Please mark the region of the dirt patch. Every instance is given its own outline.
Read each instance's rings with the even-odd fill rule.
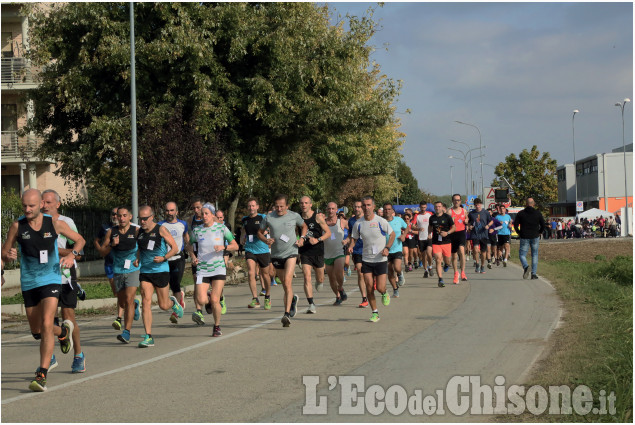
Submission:
[[[551,261],[566,260],[578,262],[596,262],[595,257],[598,255],[604,256],[609,261],[617,256],[633,256],[633,238],[623,239],[619,239],[584,239],[557,241],[541,241],[539,248],[539,257],[540,261]]]

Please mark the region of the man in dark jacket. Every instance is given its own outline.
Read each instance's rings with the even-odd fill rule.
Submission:
[[[514,221],[514,228],[520,239],[519,258],[524,269],[523,278],[528,280],[530,272],[526,257],[527,252],[531,249],[532,262],[531,269],[531,279],[537,279],[538,252],[539,240],[540,235],[545,229],[545,222],[541,213],[534,208],[535,202],[533,198],[527,198],[525,208],[518,213]]]

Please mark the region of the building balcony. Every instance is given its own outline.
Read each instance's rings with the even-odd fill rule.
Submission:
[[[19,135],[19,132],[15,131],[1,131],[1,158],[3,163],[32,162],[42,162],[40,159],[35,157],[35,151],[42,142],[42,138],[31,135]],[[46,162],[53,162],[47,160]]]
[[[14,89],[18,90],[35,88],[36,84],[33,77],[35,77],[30,64],[24,57],[14,57],[12,58],[1,58],[1,64],[0,68],[1,72],[1,78],[0,78],[3,90],[9,90]]]

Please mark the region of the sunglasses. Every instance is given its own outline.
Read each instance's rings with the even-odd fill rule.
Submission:
[[[152,215],[145,217],[139,217],[139,220],[142,221],[147,221],[150,217],[151,219]]]

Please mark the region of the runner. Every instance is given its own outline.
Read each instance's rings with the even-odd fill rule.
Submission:
[[[260,308],[260,303],[258,297],[256,276],[259,275],[261,286],[265,290],[264,299],[264,306],[265,310],[271,309],[270,290],[270,286],[271,276],[269,271],[271,260],[269,246],[258,238],[258,232],[261,223],[264,219],[266,215],[258,213],[259,205],[257,198],[249,198],[247,201],[247,208],[249,215],[242,218],[242,222],[243,230],[241,235],[245,253],[245,257],[248,269],[248,274],[249,284],[252,296],[252,300],[248,307],[251,308]]]
[[[432,245],[429,239],[429,219],[433,216],[431,212],[427,211],[427,201],[421,201],[419,213],[413,228],[418,231],[419,241],[419,250],[422,255],[424,271],[424,278],[433,277],[434,275],[434,271],[432,265]]]
[[[476,264],[476,273],[485,273],[485,262],[489,254],[487,245],[490,243],[488,233],[491,223],[491,217],[488,211],[484,210],[482,202],[480,198],[475,198],[474,203],[476,209],[468,213],[468,223],[470,227],[471,238],[473,242],[474,250],[474,257]],[[480,256],[480,268],[478,262]]]
[[[105,251],[106,233],[110,228],[118,225],[117,216],[117,208],[113,208],[110,215],[110,222],[106,224],[102,224],[97,236],[94,240],[94,246],[98,253]],[[112,252],[108,249],[108,253],[104,258],[104,271],[112,290],[113,295],[117,297],[114,281],[113,261],[114,261]],[[116,318],[112,325],[115,330],[121,330],[124,307],[117,301],[118,313]]]
[[[507,212],[507,208],[501,205],[501,214],[496,218],[501,222],[502,226],[498,233],[498,249],[499,251],[498,256],[502,255],[503,266],[507,268],[507,261],[509,257],[510,251],[510,243],[512,224],[511,216]]]
[[[301,215],[307,227],[306,241],[298,250],[300,257],[304,279],[304,291],[308,301],[309,307],[306,313],[316,313],[316,307],[313,301],[313,288],[311,282],[311,270],[314,270],[316,278],[316,289],[318,292],[322,289],[324,280],[324,245],[323,241],[331,237],[329,229],[325,222],[323,215],[317,213],[312,210],[312,202],[311,198],[307,196],[303,196],[300,200]]]
[[[364,308],[369,306],[366,289],[366,287],[361,269],[362,264],[363,242],[360,238],[356,243],[352,252],[347,248],[352,238],[352,230],[356,222],[363,218],[362,201],[354,201],[354,215],[348,220],[349,236],[344,241],[346,244],[346,252],[352,256],[352,260],[358,277],[358,285],[362,299],[361,303],[357,306],[360,308]]]
[[[444,212],[445,207],[442,202],[438,201],[434,203],[435,213],[429,220],[429,225],[433,229],[429,234],[429,239],[431,240],[433,253],[435,259],[438,278],[438,286],[444,288],[442,260],[446,265],[450,263],[451,259],[451,236],[455,229],[454,221],[451,216]]]
[[[137,240],[138,248],[137,255],[140,266],[140,272],[139,276],[142,299],[142,314],[145,331],[144,339],[137,345],[140,349],[154,346],[154,340],[152,336],[152,296],[156,289],[158,305],[164,311],[171,309],[177,318],[183,317],[183,309],[175,295],[169,296],[168,286],[171,276],[168,260],[181,251],[167,227],[156,223],[154,219],[154,212],[150,206],[142,206],[139,210],[139,220],[141,224],[141,229],[138,233]]]
[[[463,281],[467,281],[465,270],[466,260],[465,256],[466,234],[466,225],[467,211],[462,207],[460,194],[454,194],[452,197],[453,206],[450,210],[450,215],[452,218],[455,225],[455,231],[451,237],[451,241],[452,264],[454,271],[454,275],[453,284],[459,284],[459,278]],[[460,262],[460,269],[458,268],[457,257]]]
[[[334,201],[327,204],[325,222],[328,227],[330,236],[324,240],[324,259],[326,271],[328,275],[331,288],[336,297],[334,305],[338,306],[348,298],[343,286],[344,282],[344,270],[345,256],[342,249],[344,244],[345,233],[348,229],[348,222],[339,218],[337,214],[337,205]],[[306,313],[315,313],[314,306],[312,303]]]
[[[139,320],[139,306],[138,301],[135,297],[139,284],[139,263],[137,257],[137,237],[139,230],[139,226],[132,223],[130,210],[126,207],[118,207],[117,212],[118,225],[108,230],[106,234],[106,241],[101,254],[106,255],[111,248],[114,258],[114,281],[117,293],[118,302],[124,305],[124,329],[117,339],[127,345],[130,341],[130,332],[133,320]]]
[[[407,228],[405,239],[405,243],[402,244],[403,254],[402,253],[405,263],[405,269],[408,273],[413,270],[413,264],[412,259],[414,255],[412,252],[413,246],[415,246],[416,239],[415,238],[415,233],[416,229],[413,229],[413,221],[412,223],[413,214],[410,209],[405,209],[402,221],[406,222]],[[384,207],[384,218],[388,219],[387,218]],[[401,235],[400,231],[397,235]],[[394,209],[393,214],[394,216]]]
[[[368,300],[372,310],[370,321],[375,322],[380,320],[374,292],[374,281],[376,281],[376,290],[382,294],[382,305],[387,306],[390,302],[390,297],[386,289],[387,258],[395,238],[395,233],[386,220],[374,213],[375,203],[372,197],[368,196],[362,199],[363,218],[356,222],[352,230],[352,236],[349,246],[349,252],[353,252],[354,247],[358,239],[364,239],[361,271],[364,278]]]
[[[17,261],[18,253],[14,246],[17,241],[20,247],[20,279],[26,314],[33,337],[40,342],[40,364],[29,386],[29,390],[38,392],[45,391],[48,371],[57,365],[57,362],[51,363],[54,347],[54,336],[58,336],[63,354],[69,353],[73,348],[73,341],[72,337],[74,326],[72,321],[66,320],[59,326],[54,325],[61,288],[62,268],[71,268],[74,264],[74,260],[85,245],[83,237],[69,228],[65,221],[54,221],[50,215],[40,213],[43,205],[41,192],[36,189],[29,189],[23,193],[21,199],[24,215],[12,223],[9,229],[6,240],[2,248],[2,260],[7,261]],[[57,242],[58,235],[62,235],[75,242],[73,252],[63,257],[59,257]]]
[[[215,218],[213,205],[206,203],[202,207],[203,226],[198,226],[191,231],[191,243],[185,246],[192,258],[192,263],[197,266],[195,289],[195,297],[199,305],[209,304],[208,313],[212,312],[215,323],[212,337],[221,337],[220,321],[222,310],[220,300],[226,279],[226,264],[223,255],[225,251],[236,251],[239,247],[232,234],[226,226],[217,222]],[[193,246],[196,242],[198,246],[198,254],[194,253]],[[196,315],[202,318],[202,311],[197,309]]]
[[[399,294],[398,287],[403,286],[405,282],[402,272],[403,258],[402,245],[406,239],[409,227],[403,219],[395,216],[394,206],[390,203],[386,203],[383,205],[385,218],[395,234],[394,242],[389,250],[388,257],[388,278],[393,290],[393,297],[398,298]]]
[[[298,296],[293,294],[292,280],[298,254],[298,248],[304,244],[308,228],[301,216],[294,212],[288,210],[288,196],[279,193],[274,199],[274,211],[268,214],[261,223],[258,233],[259,239],[271,247],[272,263],[276,270],[277,277],[281,280],[284,290],[284,314],[281,320],[283,327],[290,327],[290,318],[295,316],[297,306]],[[301,228],[300,239],[296,240],[297,228]],[[270,232],[270,238],[264,235],[267,228]]]
[[[74,265],[69,270],[70,276],[62,275],[62,289],[59,298],[58,304],[61,308],[62,320],[69,320],[73,323],[74,327],[72,334],[74,356],[71,369],[72,373],[81,373],[85,372],[85,357],[81,348],[80,333],[79,326],[75,318],[75,311],[77,304],[79,287],[77,282],[76,267],[76,262],[74,259]],[[59,194],[51,188],[42,192],[43,205],[42,212],[51,216],[54,222],[60,220],[66,222],[70,229],[77,233],[77,227],[71,218],[59,214],[58,210],[61,204]],[[69,245],[75,245],[73,241],[68,239],[60,234],[57,239],[58,254],[63,257],[70,254],[74,251]]]
[[[185,294],[181,287],[181,283],[185,267],[185,255],[184,248],[185,244],[189,242],[188,226],[186,222],[178,218],[178,208],[175,202],[167,202],[165,206],[165,220],[160,221],[158,224],[164,226],[170,233],[176,244],[177,252],[168,258],[169,276],[169,285],[173,295],[176,297],[183,311],[185,308]],[[177,315],[174,311],[169,318],[172,323],[178,323],[178,319]]]
[[[498,241],[498,232],[502,227],[502,223],[495,217],[498,213],[498,206],[492,206],[490,214],[492,219],[492,223],[488,231],[488,235],[490,246],[490,250],[488,254],[488,263],[487,265],[488,269],[492,269],[492,261],[495,261],[498,266],[499,264],[497,253]]]
[[[202,213],[202,209],[204,202],[204,200],[200,198],[194,198],[191,203],[192,208],[194,212],[189,227],[190,233],[197,227],[201,227],[204,223]],[[203,304],[199,304],[196,296],[194,296],[193,300],[196,310],[192,314],[192,321],[201,326],[205,324],[204,317],[202,313]],[[192,276],[196,281],[197,271],[197,267],[193,262],[191,266],[192,272]],[[198,252],[198,243],[192,243],[192,246],[195,256]],[[207,313],[211,315],[211,312]]]
[[[232,271],[234,267],[232,260],[233,254],[227,250],[224,250],[223,256],[227,270]],[[231,225],[225,221],[224,213],[220,210],[215,212],[216,222],[225,225],[229,231],[233,234]],[[223,294],[221,291],[220,300],[221,310],[221,314],[226,314],[227,308],[225,299]],[[211,293],[207,295],[211,297]],[[224,243],[227,245],[227,241]],[[209,306],[209,302],[206,306]]]

